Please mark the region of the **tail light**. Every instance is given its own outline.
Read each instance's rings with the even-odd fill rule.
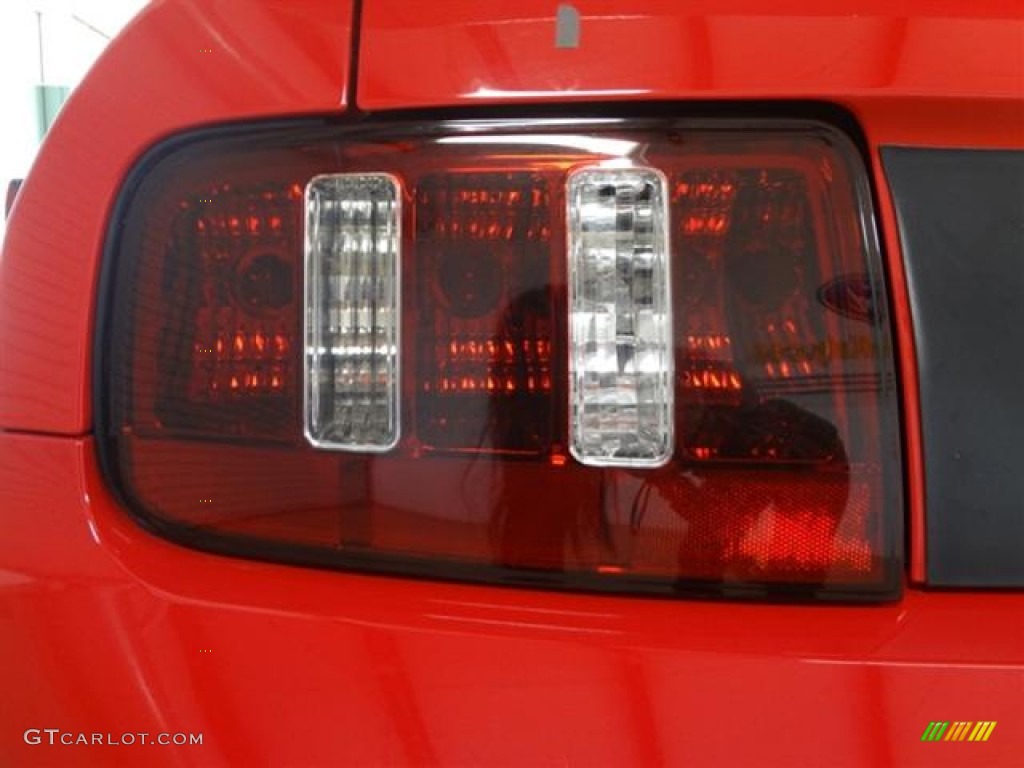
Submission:
[[[206,548],[291,562],[470,579],[627,591],[888,596],[899,586],[901,490],[892,350],[864,168],[852,143],[827,125],[799,122],[545,121],[267,128],[196,137],[144,162],[120,209],[109,275],[97,392],[103,460],[124,498],[139,518],[172,538]]]

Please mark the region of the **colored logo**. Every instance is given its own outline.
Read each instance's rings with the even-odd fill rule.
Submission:
[[[853,274],[837,278],[820,287],[817,292],[819,301],[827,308],[849,318],[872,324],[877,320],[874,306],[872,285],[868,276],[863,274]]]
[[[996,725],[996,721],[958,721],[950,723],[949,721],[940,722],[934,721],[929,723],[921,737],[921,741],[987,741]]]

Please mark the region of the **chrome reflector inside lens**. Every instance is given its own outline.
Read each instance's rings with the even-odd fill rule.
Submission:
[[[570,392],[570,444],[573,455],[584,464],[607,466],[658,466],[668,462],[673,450],[673,356],[665,177],[657,170],[645,168],[586,168],[569,175],[567,200],[568,216]]]
[[[317,447],[356,451],[384,451],[393,447],[399,439],[399,392],[400,187],[396,178],[386,174],[336,174],[314,177],[306,188],[305,331],[306,350],[305,383],[305,435]]]

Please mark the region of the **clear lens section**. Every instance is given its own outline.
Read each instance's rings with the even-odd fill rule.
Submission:
[[[584,464],[609,466],[658,466],[667,462],[673,450],[673,354],[670,310],[665,176],[653,169],[590,169],[577,170],[568,180],[568,243],[569,257],[571,452]]]
[[[306,244],[306,438],[317,447],[359,451],[385,451],[396,445],[399,435],[399,295],[400,189],[397,180],[387,174],[340,174],[315,177],[306,190],[307,239]]]

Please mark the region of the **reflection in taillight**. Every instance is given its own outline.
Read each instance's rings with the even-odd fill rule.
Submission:
[[[250,130],[219,138],[199,138],[142,166],[140,182],[120,217],[100,394],[105,461],[135,512],[169,536],[211,549],[302,563],[472,579],[633,591],[723,590],[752,596],[796,589],[835,597],[892,594],[899,584],[900,474],[892,355],[866,181],[857,151],[839,132],[816,123],[620,121],[581,122],[465,123]]]
[[[426,451],[459,451],[540,454],[550,453],[554,439],[552,362],[556,321],[550,291],[552,213],[549,184],[543,174],[518,172],[463,172],[454,170],[424,174],[415,185],[416,257],[411,266],[416,299],[416,373],[414,379],[417,407],[415,439]]]

